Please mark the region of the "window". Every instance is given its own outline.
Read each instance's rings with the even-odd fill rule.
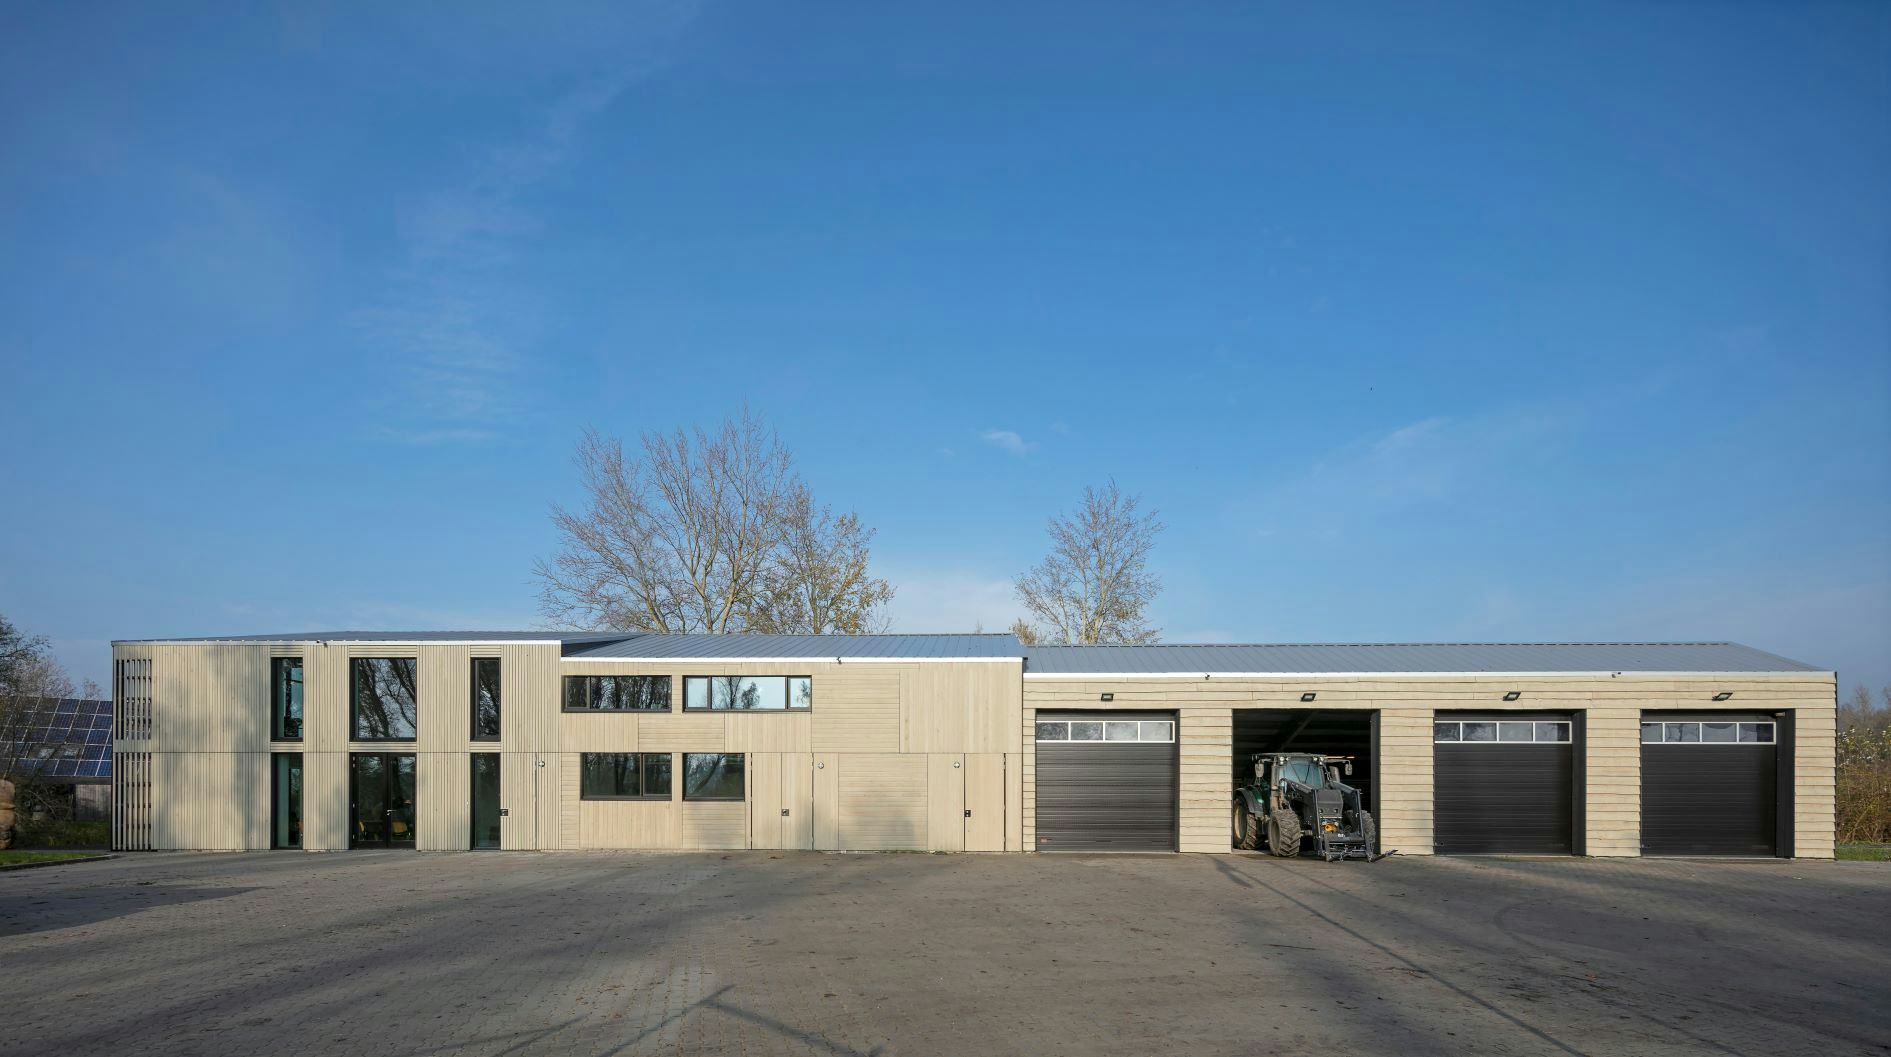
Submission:
[[[1061,743],[1072,742],[1117,742],[1172,743],[1174,739],[1174,722],[1167,720],[1116,720],[1110,719],[1094,721],[1057,719],[1038,721],[1035,726],[1037,742]]]
[[[1434,722],[1434,743],[1565,744],[1571,742],[1572,724],[1568,721],[1451,720]]]
[[[477,741],[497,741],[501,737],[501,663],[499,658],[474,658],[471,662],[471,699],[472,721],[471,739]]]
[[[501,847],[501,823],[502,809],[500,777],[501,770],[500,753],[472,753],[471,758],[471,848],[476,849],[497,849]]]
[[[1777,731],[1772,721],[1711,720],[1706,721],[1658,722],[1643,722],[1641,742],[1645,744],[1773,744]]]
[[[671,676],[636,675],[632,676],[565,676],[563,710],[568,711],[671,711]]]
[[[272,848],[301,848],[303,843],[302,801],[303,797],[303,766],[301,753],[273,753],[272,758],[272,821],[271,844]]]
[[[738,753],[685,753],[683,763],[685,774],[683,800],[743,800],[745,793],[745,757]]]
[[[580,770],[581,800],[637,799],[669,800],[671,796],[671,756],[667,753],[582,753]]]
[[[272,739],[286,741],[298,741],[303,739],[303,716],[304,688],[303,663],[301,658],[282,657],[271,659]]]
[[[696,676],[684,678],[684,710],[725,710],[770,711],[809,709],[812,704],[812,679],[806,676]]]
[[[416,736],[417,662],[412,658],[354,658],[350,660],[352,692],[352,735],[356,741],[412,741]]]

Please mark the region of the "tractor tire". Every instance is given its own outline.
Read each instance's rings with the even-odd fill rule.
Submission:
[[[1233,843],[1236,848],[1243,850],[1256,850],[1260,845],[1262,836],[1260,819],[1249,811],[1243,798],[1235,797],[1233,808]]]
[[[1299,817],[1290,810],[1278,809],[1271,813],[1267,825],[1269,852],[1278,858],[1293,858],[1299,855],[1303,832]]]
[[[1377,854],[1376,831],[1376,822],[1370,812],[1362,809],[1359,813],[1359,828],[1369,853]]]

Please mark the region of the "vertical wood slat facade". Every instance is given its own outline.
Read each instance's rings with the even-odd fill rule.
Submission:
[[[310,850],[344,849],[348,832],[348,759],[351,752],[411,751],[417,756],[419,847],[431,850],[465,848],[470,840],[469,752],[497,752],[501,758],[501,842],[506,848],[799,847],[1029,850],[1035,846],[1035,716],[1038,710],[1170,710],[1179,718],[1179,843],[1183,851],[1228,851],[1229,766],[1237,710],[1310,707],[1377,711],[1381,845],[1414,855],[1432,851],[1432,718],[1437,709],[1563,709],[1586,714],[1584,836],[1589,855],[1639,855],[1640,782],[1639,723],[1644,711],[1702,709],[1710,691],[1731,691],[1742,708],[1792,713],[1795,852],[1805,858],[1834,853],[1835,686],[1829,675],[1721,676],[1696,680],[1580,677],[1494,680],[1477,676],[1133,679],[1024,676],[1019,662],[564,662],[556,643],[135,643],[114,647],[114,845],[124,848],[268,848],[271,751],[301,753],[304,766],[304,846]],[[416,659],[418,735],[412,744],[358,742],[350,734],[350,659],[394,656]],[[814,679],[815,706],[805,713],[683,712],[683,678],[717,674],[805,675]],[[677,788],[669,802],[582,801],[577,763],[584,751],[671,752]],[[673,680],[670,712],[605,714],[562,712],[563,675],[661,675]],[[737,751],[751,757],[748,799],[735,805],[682,801],[680,753]],[[272,741],[268,713],[270,658],[286,656],[304,661],[305,739]],[[500,658],[503,720],[500,741],[471,739],[471,663],[476,656]],[[1299,694],[1318,689],[1318,706],[1303,706]],[[1524,692],[1514,706],[1499,697],[1513,688]]]

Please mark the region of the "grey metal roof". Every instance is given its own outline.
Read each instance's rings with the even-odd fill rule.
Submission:
[[[1200,673],[1322,674],[1355,673],[1772,672],[1806,672],[1826,670],[1731,642],[1685,642],[1677,643],[1533,643],[1158,645],[1134,646],[1033,646],[1026,651],[1027,674],[1121,673],[1125,674]]]
[[[116,644],[163,643],[266,642],[531,642],[546,641],[555,642],[604,641],[622,638],[626,633],[608,633],[565,631],[355,631],[323,631],[276,634],[255,634],[113,640]]]
[[[652,659],[700,659],[768,658],[801,659],[851,658],[862,659],[1022,658],[1025,648],[1009,633],[989,634],[772,635],[748,634],[721,635],[648,633],[622,637],[606,643],[567,643],[563,652],[565,659],[647,658]]]

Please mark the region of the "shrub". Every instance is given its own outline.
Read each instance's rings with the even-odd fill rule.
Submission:
[[[1840,732],[1837,739],[1837,833],[1840,843],[1891,843],[1891,728],[1854,727]]]
[[[110,823],[105,821],[91,821],[81,822],[62,819],[40,818],[20,820],[14,832],[13,848],[75,847],[109,847],[111,839]]]

